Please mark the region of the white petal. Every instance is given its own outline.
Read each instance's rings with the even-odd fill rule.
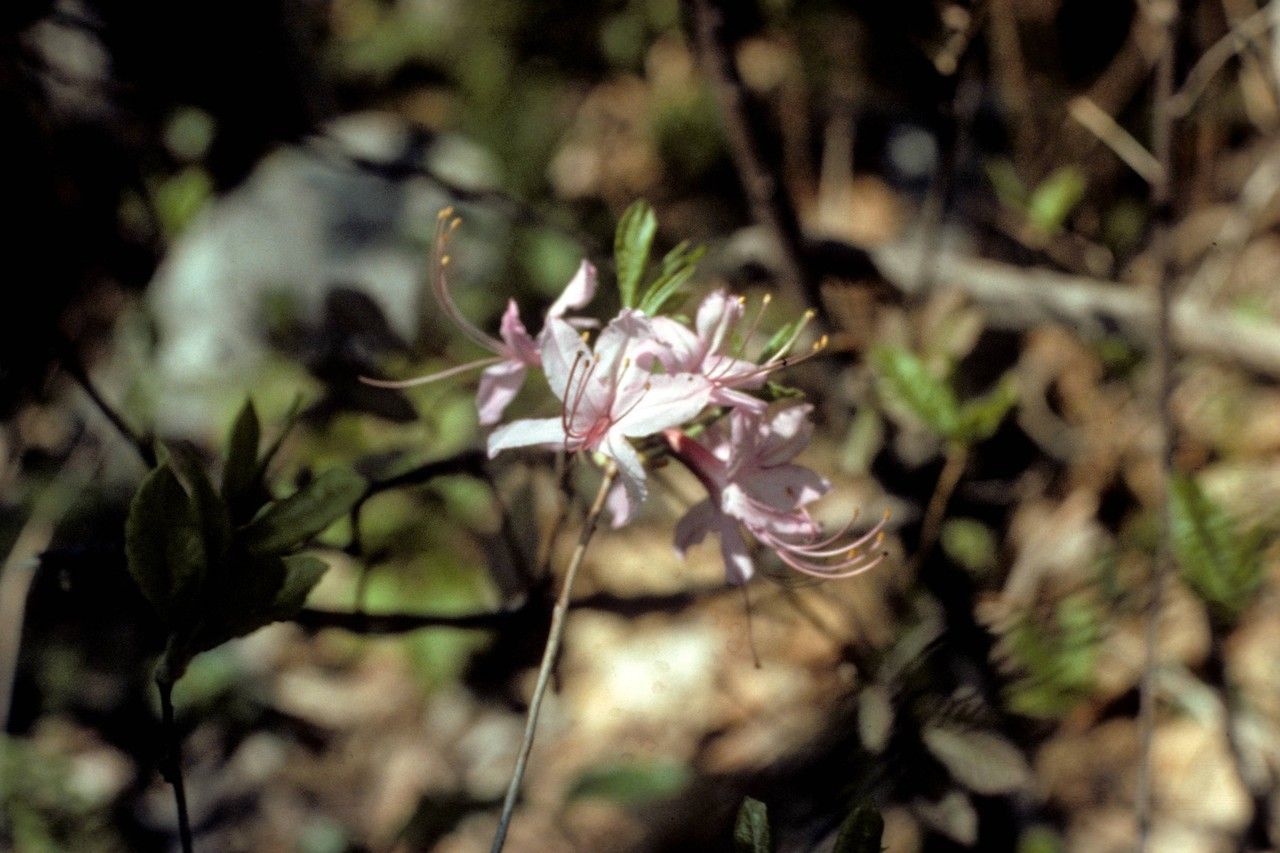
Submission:
[[[561,318],[568,310],[583,308],[595,295],[597,284],[597,277],[596,268],[590,262],[583,260],[575,274],[558,298],[551,305],[546,316],[550,318]]]
[[[491,459],[504,449],[536,445],[557,447],[565,445],[566,437],[562,422],[560,418],[518,420],[497,428],[488,438],[488,454]]]
[[[694,374],[684,373],[671,375],[654,375],[648,378],[642,386],[634,388],[626,395],[620,394],[615,409],[617,420],[614,427],[629,437],[643,437],[683,424],[697,416],[707,405],[713,387],[707,380]]]
[[[628,523],[647,496],[646,478],[643,463],[638,454],[624,436],[614,430],[607,434],[600,450],[615,461],[618,471],[618,481],[626,491],[626,501],[618,501],[614,508],[621,512],[613,516],[612,525],[616,529]]]
[[[541,341],[541,357],[543,369],[551,389],[558,399],[565,400],[571,375],[576,369],[579,374],[585,369],[585,361],[589,356],[589,352],[576,331],[566,322],[556,319],[548,319]],[[576,383],[578,377],[572,376]]]

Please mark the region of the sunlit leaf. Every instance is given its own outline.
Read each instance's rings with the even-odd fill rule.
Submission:
[[[614,249],[618,285],[622,306],[629,308],[635,306],[638,287],[644,275],[657,228],[656,216],[652,208],[643,200],[637,200],[624,213],[617,227]]]
[[[243,529],[243,537],[247,546],[256,553],[264,554],[279,553],[303,543],[323,530],[350,511],[368,487],[365,479],[349,469],[337,468],[325,472],[294,494],[272,505],[261,515]]]
[[[931,373],[923,362],[911,352],[902,348],[882,346],[873,351],[872,360],[884,389],[893,397],[902,403],[921,421],[939,436],[951,438],[956,436],[959,419],[959,406],[949,386]]]
[[[997,564],[997,542],[995,536],[988,527],[975,519],[965,518],[952,518],[943,523],[940,533],[940,543],[948,558],[976,575],[981,575],[994,569]]]
[[[1233,521],[1221,507],[1206,495],[1193,478],[1179,473],[1170,482],[1170,513],[1174,550],[1184,579],[1209,605],[1217,618],[1233,622],[1251,600],[1262,580],[1262,563],[1257,545],[1239,534]]]
[[[1064,166],[1055,170],[1034,189],[1027,200],[1027,215],[1030,223],[1042,233],[1051,234],[1058,232],[1083,198],[1086,190],[1085,174],[1076,166]]]
[[[1016,381],[1012,375],[1006,375],[993,390],[981,397],[966,401],[960,408],[954,438],[967,443],[971,443],[984,440],[992,436],[1018,400],[1018,390]]]
[[[746,797],[738,812],[734,830],[734,853],[772,853],[774,848],[766,804],[751,797]]]
[[[686,765],[667,761],[637,761],[633,762],[611,764],[588,769],[581,774],[571,787],[567,795],[569,801],[591,798],[608,800],[625,805],[637,805],[673,796],[681,791],[692,777]]]
[[[689,280],[696,271],[697,264],[705,252],[705,247],[693,247],[686,241],[679,244],[664,257],[659,275],[647,289],[640,303],[640,310],[651,316],[656,315],[670,299],[680,294]]]

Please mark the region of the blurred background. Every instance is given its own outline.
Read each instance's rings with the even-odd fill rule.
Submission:
[[[329,568],[303,613],[198,655],[174,692],[197,850],[488,850],[548,625],[551,567],[562,567],[583,513],[574,478],[537,453],[483,461],[469,379],[396,392],[360,384],[358,376],[413,376],[476,356],[429,300],[429,250],[439,208],[461,214],[452,284],[464,313],[491,329],[509,296],[536,317],[586,256],[602,269],[598,317],[616,309],[611,254],[616,218],[638,197],[656,207],[661,252],[686,239],[709,248],[695,283],[772,299],[777,324],[811,306],[833,346],[783,378],[813,401],[820,429],[803,461],[833,480],[824,521],[892,512],[887,562],[860,578],[814,586],[769,565],[750,587],[750,618],[709,543],[681,562],[670,547],[674,520],[697,496],[697,483],[665,468],[639,522],[592,543],[508,848],[517,851],[729,850],[743,797],[765,802],[778,851],[830,850],[850,813],[879,813],[888,851],[1129,851],[1137,842],[1144,730],[1137,709],[1162,491],[1154,282],[1176,281],[1170,546],[1177,564],[1160,604],[1150,748],[1153,850],[1265,850],[1280,840],[1280,201],[1280,6],[1249,0],[1184,2],[1175,30],[1173,95],[1154,98],[1168,8],[1129,0],[827,0],[542,2],[433,0],[242,0],[188,4],[21,0],[0,11],[0,91],[10,307],[0,315],[0,715],[0,846],[19,851],[174,850],[179,842],[151,671],[163,638],[124,566],[124,517],[147,467],[136,446],[154,435],[220,469],[235,413],[252,396],[266,443],[282,438],[267,481],[278,496],[333,466],[351,467],[380,486],[314,543]],[[1176,130],[1167,159],[1152,138],[1163,120]],[[1173,201],[1152,202],[1168,174]]]

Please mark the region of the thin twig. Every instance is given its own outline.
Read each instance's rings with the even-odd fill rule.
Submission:
[[[64,342],[59,351],[59,358],[65,370],[81,387],[99,410],[108,420],[120,435],[131,445],[148,468],[156,467],[157,461],[154,449],[150,441],[132,429],[119,413],[106,401],[90,378],[86,369],[72,350],[70,343]]]
[[[1160,179],[1160,164],[1148,150],[1109,114],[1086,96],[1077,96],[1068,103],[1068,113],[1076,121],[1092,133],[1137,174],[1150,184]]]
[[[1156,405],[1159,423],[1159,459],[1161,488],[1159,541],[1152,569],[1145,635],[1145,652],[1140,689],[1139,729],[1140,741],[1137,790],[1135,804],[1138,827],[1138,851],[1142,853],[1148,848],[1152,825],[1152,747],[1155,733],[1159,626],[1165,598],[1165,586],[1172,569],[1172,555],[1169,483],[1173,469],[1174,423],[1171,407],[1174,379],[1173,296],[1175,282],[1171,246],[1173,164],[1172,143],[1175,116],[1172,107],[1179,13],[1178,4],[1172,0],[1150,8],[1160,16],[1165,37],[1156,75],[1153,114],[1152,151],[1161,165],[1161,180],[1152,183],[1152,202],[1154,210],[1153,253],[1158,263],[1155,350],[1157,381]]]
[[[748,94],[735,65],[732,48],[724,39],[725,7],[717,0],[688,0],[700,63],[709,79],[718,103],[733,161],[755,223],[767,230],[776,243],[783,281],[794,294],[825,315],[819,282],[810,273],[804,261],[803,238],[797,215],[778,172],[766,162],[747,110]]]
[[[177,815],[182,853],[193,853],[193,839],[182,772],[181,745],[175,724],[172,697],[173,682],[159,677],[156,681],[162,710],[162,726],[164,734],[166,754],[162,762],[162,773],[173,788],[177,811]]]
[[[968,461],[968,448],[959,444],[950,444],[947,449],[943,466],[924,514],[917,550],[912,562],[916,572],[924,564],[937,541],[947,506],[960,480]]]
[[[1230,31],[1206,50],[1187,74],[1181,89],[1171,96],[1169,107],[1172,117],[1184,117],[1189,114],[1211,81],[1229,60],[1247,48],[1251,41],[1266,34],[1273,22],[1269,19],[1279,7],[1273,1],[1268,6],[1242,19],[1233,25]]]
[[[605,505],[606,499],[617,475],[617,468],[611,462],[605,470],[599,489],[588,512],[576,547],[571,557],[561,589],[554,608],[548,637],[527,716],[525,730],[517,758],[504,800],[498,826],[490,853],[502,852],[534,739],[541,706],[562,639],[573,584]]]

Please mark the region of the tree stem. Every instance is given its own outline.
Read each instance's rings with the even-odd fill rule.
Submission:
[[[504,800],[498,827],[491,849],[492,853],[500,853],[503,849],[535,735],[542,702],[548,686],[561,643],[573,584],[603,510],[606,498],[616,478],[616,468],[611,462],[606,469],[598,491],[591,505],[567,569],[563,584],[553,610],[549,633],[527,716],[522,742]]]
[[[194,846],[182,772],[181,745],[174,719],[174,710],[172,700],[172,682],[166,679],[156,679],[162,711],[162,726],[166,743],[165,749],[167,753],[162,763],[162,773],[173,787],[176,806],[182,853],[193,853]]]

